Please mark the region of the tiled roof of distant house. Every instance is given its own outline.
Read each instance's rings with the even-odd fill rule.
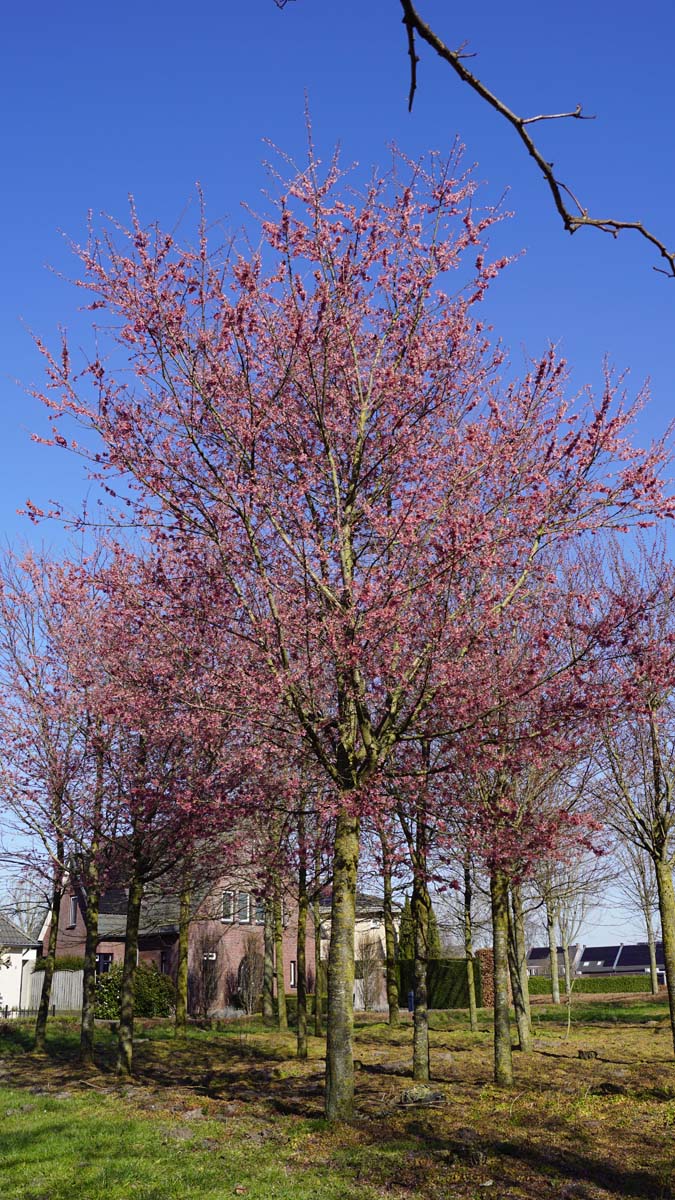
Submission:
[[[23,931],[6,917],[0,915],[0,949],[12,950],[10,949],[39,948],[42,944]]]

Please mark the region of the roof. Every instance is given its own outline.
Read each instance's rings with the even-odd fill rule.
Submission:
[[[139,938],[160,933],[173,933],[178,931],[180,903],[179,897],[150,892],[143,899],[141,911]],[[127,906],[127,894],[124,888],[115,887],[107,889],[101,899],[99,914],[99,938],[124,938],[125,933]]]
[[[621,949],[620,944],[607,946],[586,946],[581,957],[579,966],[590,965],[601,966],[607,968],[613,968]]]
[[[617,965],[618,969],[632,968],[638,970],[646,970],[650,968],[649,949],[647,942],[630,945],[623,945]],[[665,963],[662,942],[657,942],[655,946],[657,966],[664,967]]]
[[[6,917],[0,915],[0,949],[9,949],[40,948],[41,943],[23,931]]]
[[[374,895],[357,890],[356,895],[356,917],[372,912],[382,913],[384,906],[384,900],[382,896]],[[326,888],[322,892],[320,899],[320,907],[325,913],[331,909],[332,901],[332,892],[330,888]],[[392,900],[392,909],[395,914],[400,912],[401,907],[398,902]]]

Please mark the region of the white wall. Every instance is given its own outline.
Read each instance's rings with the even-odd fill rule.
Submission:
[[[3,1011],[5,1007],[14,1008],[29,1007],[29,982],[32,971],[32,964],[36,957],[36,949],[15,950],[3,952],[0,964],[0,1007]],[[3,964],[8,961],[8,965]]]

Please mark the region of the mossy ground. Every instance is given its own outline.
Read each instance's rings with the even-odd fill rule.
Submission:
[[[47,1058],[34,1057],[30,1029],[18,1024],[5,1026],[0,1037],[0,1196],[5,1200],[220,1200],[241,1195],[253,1200],[331,1200],[427,1197],[431,1200],[541,1200],[607,1200],[620,1197],[666,1200],[675,1197],[675,1068],[665,1005],[638,998],[574,1004],[569,1038],[566,1012],[541,1004],[535,1007],[535,1053],[515,1056],[515,1087],[507,1092],[493,1087],[490,1018],[482,1012],[480,1033],[470,1033],[465,1014],[432,1014],[432,1073],[446,1103],[434,1108],[406,1107],[399,1102],[409,1082],[411,1030],[407,1021],[395,1032],[377,1020],[360,1020],[355,1033],[357,1109],[353,1122],[329,1128],[322,1119],[324,1043],[310,1038],[310,1059],[304,1064],[294,1059],[294,1037],[266,1031],[258,1022],[237,1022],[215,1030],[194,1030],[178,1044],[165,1024],[138,1029],[135,1081],[120,1084],[113,1075],[114,1040],[108,1028],[97,1028],[98,1069],[83,1074],[76,1062],[77,1029],[73,1023],[52,1022]],[[596,1054],[580,1060],[579,1050]]]

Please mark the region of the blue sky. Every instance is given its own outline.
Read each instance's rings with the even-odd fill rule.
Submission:
[[[641,240],[629,234],[616,241],[591,231],[565,235],[540,177],[511,130],[422,45],[418,97],[409,116],[406,48],[398,0],[296,0],[280,12],[272,0],[240,3],[121,0],[107,7],[71,0],[59,6],[35,0],[31,6],[4,5],[0,25],[2,287],[0,291],[0,518],[4,535],[60,541],[57,528],[35,530],[15,514],[27,495],[43,506],[54,496],[77,508],[85,487],[81,467],[72,457],[31,444],[30,430],[45,431],[44,416],[25,391],[41,379],[41,365],[28,330],[55,342],[60,324],[85,348],[91,345],[73,288],[46,264],[67,275],[73,268],[63,237],[82,239],[89,209],[125,218],[128,193],[134,193],[142,218],[173,226],[182,214],[194,212],[196,180],[203,185],[210,215],[236,226],[243,220],[239,201],[259,205],[267,138],[294,156],[304,152],[304,93],[308,94],[317,145],[327,156],[336,141],[365,168],[385,161],[391,140],[414,157],[429,148],[447,150],[459,134],[490,202],[507,190],[515,218],[499,227],[497,250],[520,255],[486,301],[489,318],[517,361],[557,342],[572,365],[575,386],[600,383],[603,356],[629,375],[633,391],[649,376],[654,399],[639,421],[643,441],[661,433],[672,416],[675,367],[675,284],[652,271],[657,259]],[[591,0],[576,10],[542,3],[450,5],[440,0],[419,0],[420,12],[454,48],[465,42],[476,55],[471,68],[522,114],[566,110],[580,102],[597,120],[537,127],[548,157],[593,213],[640,219],[675,246],[673,125],[675,113],[675,8],[665,0],[607,5]]]

